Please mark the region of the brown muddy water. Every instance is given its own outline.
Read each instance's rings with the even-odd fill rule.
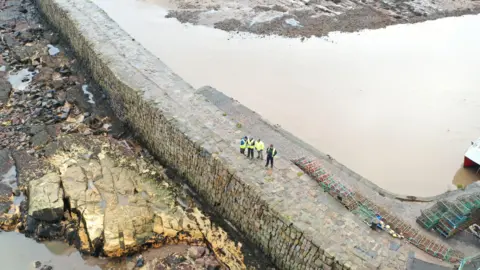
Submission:
[[[313,38],[305,40],[270,37],[263,38],[249,34],[234,34],[202,26],[182,25],[177,20],[164,18],[167,12],[158,1],[115,0],[93,0],[129,33],[168,65],[195,88],[210,85],[241,102],[271,121],[281,126],[383,188],[398,194],[428,196],[439,194],[452,188],[452,182],[467,184],[478,179],[474,172],[461,169],[464,153],[471,141],[480,136],[480,122],[477,118],[480,113],[480,78],[477,74],[480,61],[480,36],[475,34],[480,27],[480,16],[468,16],[442,19],[413,25],[397,25],[382,29],[349,34],[333,33],[327,38]]]
[[[137,256],[133,256],[113,259],[99,258],[90,257],[81,255],[79,251],[65,243],[60,241],[50,241],[39,243],[19,233],[13,232],[0,232],[0,261],[1,265],[0,269],[11,270],[27,270],[40,269],[35,267],[35,262],[40,262],[42,266],[45,265],[51,266],[55,269],[64,270],[124,270],[139,269],[135,267]],[[146,262],[157,259],[159,260],[165,258],[171,254],[185,254],[190,246],[178,244],[180,245],[171,245],[155,249],[150,249],[141,253]]]
[[[57,241],[52,242],[38,243],[31,239],[26,237],[22,234],[11,232],[0,232],[0,257],[1,269],[27,270],[36,268],[34,264],[37,260],[44,265],[49,265],[56,269],[88,270],[101,269],[100,267],[93,264],[89,265],[88,261],[85,261],[80,254],[75,248],[69,246],[65,243]]]

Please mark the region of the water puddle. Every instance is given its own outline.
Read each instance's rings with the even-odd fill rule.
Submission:
[[[13,203],[10,208],[8,212],[8,214],[11,214],[20,213],[20,204],[24,201],[25,201],[26,198],[22,191],[19,196],[14,196],[13,199]]]
[[[189,207],[188,203],[185,198],[181,198],[179,195],[177,198],[176,196],[176,200],[178,204],[182,207],[186,209],[187,208]]]
[[[259,14],[251,20],[250,25],[251,26],[257,23],[261,23],[271,21],[284,15],[283,12],[273,11],[267,11],[269,12],[264,12]]]
[[[288,18],[290,19],[286,19],[285,22],[290,25],[294,27],[302,27],[298,21],[292,18]]]
[[[480,113],[480,78],[476,73],[480,57],[480,36],[475,34],[480,26],[480,16],[468,16],[441,19],[413,25],[397,25],[382,29],[349,34],[333,33],[328,38],[292,39],[271,36],[263,38],[248,34],[237,35],[202,26],[181,25],[177,20],[164,18],[168,11],[153,3],[131,0],[94,0],[102,8],[129,33],[195,88],[211,85],[299,137],[378,185],[395,193],[419,196],[429,196],[445,192],[452,182],[471,140],[479,137],[480,124],[476,118]],[[152,35],[151,28],[162,36]]]
[[[56,47],[50,44],[47,45],[48,49],[49,55],[54,56],[58,54],[59,52],[60,54],[60,50]]]
[[[93,181],[94,180],[88,180],[87,185],[88,190],[92,190],[94,192],[98,194],[100,194],[100,193],[96,187]]]
[[[24,201],[25,201],[26,198],[24,194],[22,193],[21,192],[19,196],[14,196],[13,205],[17,206],[21,206],[19,205]]]
[[[129,204],[128,196],[123,195],[119,194],[117,194],[118,205],[123,206],[125,206]]]
[[[143,198],[147,200],[151,198],[150,197],[147,193],[148,192],[143,191],[140,193],[142,197]]]
[[[8,77],[8,80],[12,86],[12,88],[18,90],[18,91],[22,91],[26,90],[32,80],[33,76],[37,73],[35,71],[31,72],[27,69],[23,69],[17,72],[11,71]]]
[[[73,248],[62,242],[53,242],[39,243],[20,234],[13,232],[0,232],[0,261],[2,264],[1,269],[35,269],[34,262],[37,261],[51,266],[55,269],[74,269],[79,270],[102,269],[98,266],[88,265],[88,261],[84,261],[80,253]]]
[[[94,97],[92,93],[88,91],[88,85],[82,85],[82,90],[85,96],[86,94],[88,98],[87,102],[92,103],[90,104],[95,104],[94,99],[93,101],[93,97]]]
[[[13,189],[17,188],[17,175],[16,166],[12,166],[2,177],[1,182],[9,186]]]
[[[107,209],[106,208],[107,205],[105,200],[103,198],[99,203],[99,207],[103,209]]]

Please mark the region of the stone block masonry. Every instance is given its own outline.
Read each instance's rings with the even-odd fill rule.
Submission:
[[[392,239],[369,230],[364,224],[358,223],[351,213],[323,192],[311,178],[305,175],[291,162],[282,158],[277,159],[274,172],[266,170],[259,162],[247,160],[238,153],[239,138],[249,131],[242,130],[221,111],[202,96],[126,33],[90,0],[35,0],[47,20],[61,32],[99,84],[107,91],[116,114],[136,131],[147,147],[162,161],[177,170],[213,208],[216,212],[232,223],[264,251],[280,269],[405,269],[406,261],[410,246],[399,243],[401,247],[395,250],[390,248]]]

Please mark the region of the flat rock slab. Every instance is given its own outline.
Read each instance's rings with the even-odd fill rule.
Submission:
[[[93,248],[95,248],[101,244],[104,230],[104,222],[105,210],[102,204],[93,202],[92,203],[88,203],[82,207],[82,216],[85,222],[85,228],[88,233],[89,242],[90,242]]]
[[[107,209],[105,217],[105,238],[104,251],[107,256],[116,256],[119,251],[122,253],[137,249],[140,246],[153,235],[153,213],[150,209],[150,207],[140,206],[121,206],[111,209]]]
[[[17,180],[19,184],[24,184],[28,182],[32,179],[38,179],[45,175],[45,173],[49,171],[50,167],[48,163],[41,159],[34,158],[33,156],[29,154],[25,151],[13,151],[11,154],[13,159],[15,163],[16,169],[18,173]]]
[[[9,198],[9,197],[12,192],[12,188],[9,186],[1,182],[0,183],[0,216],[2,213],[6,213],[9,210],[12,203],[12,202]]]
[[[58,144],[65,145],[68,140],[68,147],[60,147],[48,160],[55,173],[49,173],[39,179],[28,182],[29,204],[28,217],[40,221],[46,221],[52,224],[66,215],[68,222],[74,222],[75,243],[80,250],[87,254],[96,254],[100,252],[109,257],[120,257],[137,252],[146,244],[159,245],[184,243],[201,245],[211,242],[212,250],[217,258],[232,269],[245,269],[240,249],[221,228],[214,227],[206,217],[197,209],[188,212],[175,203],[175,195],[167,182],[157,181],[167,178],[162,168],[156,168],[133,156],[129,157],[114,146],[115,142],[106,138],[93,139],[81,136],[71,136],[59,137]],[[67,210],[71,210],[67,215],[63,212]],[[117,143],[122,148],[125,144]]]
[[[60,220],[63,216],[64,211],[63,192],[61,188],[61,179],[56,173],[50,173],[37,180],[30,181],[28,186],[29,190],[29,205],[28,214],[38,220],[51,222]]]
[[[5,104],[8,100],[12,87],[10,83],[6,80],[0,77],[0,103],[1,103]]]
[[[7,150],[6,149],[2,149],[1,151],[0,149],[0,174],[2,174],[2,175],[6,173],[10,170],[14,163],[10,156],[10,152]]]

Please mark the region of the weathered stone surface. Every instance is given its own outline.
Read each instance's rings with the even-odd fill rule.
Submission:
[[[86,204],[79,208],[79,210],[84,221],[85,229],[88,234],[88,241],[91,243],[92,249],[90,252],[95,252],[96,249],[101,248],[102,240],[104,229],[105,209],[103,205],[99,202],[87,202]],[[84,242],[83,245],[87,245]],[[86,239],[82,240],[85,241]]]
[[[116,121],[105,120],[104,116],[111,116],[110,111],[105,109],[107,104],[90,80],[82,80],[76,73],[79,61],[63,55],[64,47],[59,48],[62,52],[53,57],[47,55],[47,46],[36,46],[45,40],[39,40],[39,36],[50,33],[37,20],[30,1],[13,0],[7,2],[7,9],[2,14],[15,19],[11,25],[2,24],[2,38],[5,44],[0,45],[0,65],[8,69],[25,70],[36,73],[32,82],[29,76],[22,79],[27,86],[11,94],[7,104],[0,113],[2,125],[0,132],[0,147],[11,149],[19,170],[19,184],[22,192],[29,181],[39,179],[46,172],[56,171],[65,186],[64,217],[59,221],[40,221],[27,214],[27,202],[20,203],[21,214],[19,219],[8,218],[8,230],[16,229],[37,240],[61,239],[77,245],[84,252],[95,255],[103,255],[104,248],[106,223],[127,223],[116,236],[110,237],[104,249],[108,249],[108,244],[118,242],[128,247],[110,251],[117,254],[133,251],[146,241],[154,246],[172,243],[194,243],[207,246],[208,242],[203,235],[196,221],[188,217],[188,213],[181,208],[173,207],[176,201],[172,194],[171,181],[163,181],[161,187],[157,184],[165,177],[160,170],[149,171],[152,167],[151,159],[147,167],[141,159],[129,164],[124,162],[125,156],[119,153],[110,158],[98,154],[112,143],[125,144],[128,153],[150,158],[146,150],[129,140],[123,141],[94,139],[100,136],[68,136],[69,140],[61,134],[71,133],[107,135],[107,130],[114,129]],[[89,90],[94,94],[95,106],[88,106],[88,112],[81,111],[87,107],[74,101],[85,98],[80,86],[89,83]],[[20,16],[17,21],[9,8],[21,2],[29,9],[28,16]],[[31,202],[48,199],[47,194],[35,193],[35,187],[29,187],[33,197]],[[204,258],[203,268],[218,267],[218,262],[211,262],[214,256],[210,251],[209,258]],[[157,224],[146,214],[163,217],[166,221],[165,230],[162,222]],[[72,99],[67,87],[77,85],[77,96]],[[127,128],[116,133],[108,132],[112,136],[128,132]],[[82,140],[83,150],[74,145]],[[194,205],[193,201],[189,201],[184,208]],[[152,232],[154,223],[159,234]],[[49,205],[52,211],[57,210],[56,206]],[[136,217],[145,217],[143,223]],[[12,48],[16,46],[25,46],[29,48]],[[0,76],[6,75],[5,71],[0,71]],[[51,140],[45,140],[47,132]],[[73,107],[68,101],[78,105]],[[163,233],[166,229],[173,233]],[[0,21],[4,20],[6,16],[1,16]],[[4,224],[1,216],[0,225]],[[241,265],[236,269],[245,268]],[[60,160],[55,160],[60,154]]]
[[[49,164],[43,160],[34,158],[25,151],[15,151],[11,153],[14,160],[17,168],[18,174],[18,182],[21,184],[26,184],[29,180],[33,179],[37,179],[43,176],[50,168]]]
[[[149,243],[156,245],[186,243],[201,245],[207,243],[212,247],[215,255],[223,264],[233,266],[233,269],[244,269],[243,256],[238,246],[230,240],[222,229],[212,226],[208,219],[197,208],[185,210],[179,206],[175,206],[175,198],[168,184],[155,181],[149,176],[162,174],[163,170],[153,171],[151,166],[146,164],[143,160],[122,156],[120,152],[110,145],[107,139],[90,140],[87,142],[71,136],[59,137],[59,143],[64,144],[68,140],[68,151],[58,151],[48,159],[61,175],[48,174],[49,179],[53,177],[58,185],[61,180],[65,199],[68,204],[66,208],[71,210],[72,219],[79,222],[76,239],[78,248],[86,253],[95,254],[102,252],[107,256],[114,257],[121,256],[139,251],[144,244]],[[44,201],[43,194],[35,193],[32,201]],[[103,146],[97,154],[91,151],[99,145]],[[160,179],[167,177],[160,175]]]
[[[69,76],[79,70],[74,58],[63,55],[64,48],[59,48],[62,52],[54,57],[46,56],[47,48],[38,36],[48,32],[39,25],[35,11],[19,17],[8,25],[4,23],[6,13],[9,18],[13,13],[11,7],[20,4],[28,6],[29,11],[33,11],[33,2],[16,0],[8,2],[0,17],[2,40],[0,62],[0,78],[8,74],[3,70],[27,70],[32,73],[21,79],[23,90],[10,93],[7,103],[0,105],[0,150],[0,164],[0,230],[16,230],[39,241],[48,240],[66,240],[88,254],[118,256],[137,251],[146,243],[154,245],[195,242],[206,247],[208,242],[194,225],[182,231],[179,225],[175,227],[178,234],[169,236],[153,233],[154,215],[153,208],[164,213],[166,218],[172,213],[172,219],[179,223],[186,213],[178,216],[172,208],[176,202],[172,191],[176,189],[163,173],[161,166],[154,166],[151,158],[144,149],[130,139],[118,141],[110,137],[129,132],[128,129],[111,132],[113,126],[121,127],[108,109],[108,103],[97,97],[97,87],[90,85],[88,89],[94,93],[95,106],[91,106],[87,112],[66,102],[66,86],[90,84],[84,80]],[[14,156],[20,175],[18,183],[13,160],[10,156]],[[84,99],[83,90],[77,88],[80,94],[73,99]],[[188,230],[192,230],[198,238],[191,238]],[[116,154],[112,145],[122,146]],[[30,195],[28,202],[24,200],[23,194]],[[71,136],[61,136],[69,133],[77,133]],[[12,171],[14,177],[5,176]]]
[[[80,0],[36,0],[51,23],[59,28],[72,45],[77,55],[85,61],[94,78],[108,93],[117,116],[131,125],[153,153],[186,177],[190,184],[217,212],[230,221],[271,257],[278,268],[293,269],[318,268],[317,258],[334,269],[349,267],[353,269],[371,269],[368,265],[394,265],[398,269],[405,269],[405,262],[401,259],[411,248],[405,245],[396,251],[388,250],[389,236],[376,234],[362,224],[357,223],[355,217],[340,205],[335,203],[307,176],[298,176],[301,171],[286,159],[279,157],[275,163],[282,165],[269,172],[260,164],[243,159],[238,153],[238,138],[251,130],[239,130],[237,123],[225,117],[223,112],[205,100],[204,96],[197,94],[193,88],[176,75],[157,58],[142,48],[90,1]],[[171,235],[177,230],[176,217],[164,217],[165,212],[161,211],[154,218],[153,230]],[[224,235],[202,229],[198,227],[203,236],[213,242],[224,239]],[[359,257],[354,255],[357,246],[367,254],[374,252],[378,255],[373,259]],[[95,183],[99,190],[116,182],[113,178],[100,185]],[[324,257],[323,253],[329,247],[336,256]],[[128,186],[121,192],[128,192]]]
[[[13,160],[12,160],[10,155],[10,151],[6,149],[1,149],[0,152],[0,174],[2,174],[2,175],[6,173],[10,170],[13,165]]]
[[[43,146],[48,143],[50,139],[49,135],[46,130],[43,130],[33,136],[31,139],[32,146],[36,147]]]
[[[0,77],[0,103],[1,103],[5,104],[8,100],[8,98],[12,89],[11,83],[7,81],[7,80]]]
[[[14,56],[18,61],[23,62],[27,62],[32,57],[44,48],[45,44],[37,44],[34,46],[16,46],[12,48],[12,51]]]
[[[210,219],[205,219],[198,209],[194,209],[192,214],[195,219],[197,223],[199,228],[206,239],[208,240],[215,255],[231,269],[239,269],[244,263],[238,259],[242,258],[241,251],[240,252],[241,245],[236,246],[233,242],[227,240],[228,236],[226,232],[217,228],[211,224]]]
[[[87,181],[83,172],[83,169],[79,166],[74,165],[68,168],[62,176],[62,180],[63,188],[65,193],[65,197],[70,200],[70,205],[72,209],[77,209],[80,207],[85,206],[86,202]],[[97,198],[97,202],[101,199]]]
[[[1,182],[0,183],[0,215],[8,211],[9,210],[12,203],[9,197],[11,197],[10,196],[12,192],[12,188],[9,186]]]
[[[63,191],[60,186],[61,181],[59,176],[54,173],[50,173],[37,180],[30,181],[28,186],[29,194],[29,205],[28,214],[38,220],[47,221],[59,221],[63,216],[64,209],[63,196]]]
[[[149,239],[153,236],[153,213],[151,212],[149,207],[127,206],[114,207],[113,209],[107,209],[105,217],[105,240],[104,251],[107,256],[118,256],[135,251]]]

